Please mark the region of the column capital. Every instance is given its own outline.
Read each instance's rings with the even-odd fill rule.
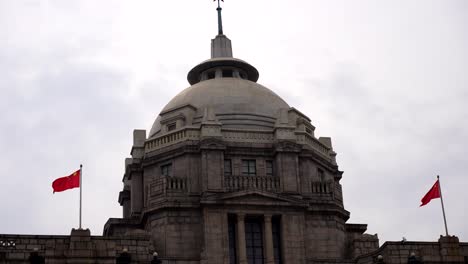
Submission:
[[[265,223],[266,221],[271,222],[272,216],[274,215],[270,214],[264,214],[263,217],[264,215],[264,219]]]
[[[245,219],[246,214],[242,212],[238,213],[236,213],[237,220],[240,221],[244,221]]]

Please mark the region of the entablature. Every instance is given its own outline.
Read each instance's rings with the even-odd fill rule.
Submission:
[[[239,190],[241,191],[221,193],[208,195],[201,198],[200,204],[205,205],[240,205],[247,206],[245,205],[266,206],[281,206],[307,208],[307,203],[301,199],[282,194],[265,191],[257,190]]]

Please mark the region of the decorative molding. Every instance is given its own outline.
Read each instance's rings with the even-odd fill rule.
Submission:
[[[300,152],[302,148],[303,147],[299,144],[295,144],[297,143],[286,140],[280,140],[282,141],[278,141],[275,145],[275,150],[278,152]]]
[[[180,106],[166,110],[166,111],[160,113],[160,115],[162,115],[175,111],[185,108],[190,108],[194,111],[198,110],[197,109],[196,107],[190,104],[186,104],[181,106]]]
[[[199,147],[200,145],[200,149],[218,149],[218,150],[222,149],[226,149],[226,147],[223,141],[217,138],[213,138],[209,137],[211,138],[207,138],[200,140]]]
[[[162,126],[168,123],[174,122],[178,120],[182,120],[184,121],[186,120],[186,116],[184,114],[180,113],[174,116],[167,117],[161,118],[160,123]]]
[[[234,142],[245,142],[262,143],[266,143],[273,142],[274,140],[274,136],[272,132],[270,131],[254,131],[232,130],[226,130],[222,130],[223,139],[227,141]]]
[[[13,240],[0,240],[0,248],[12,248],[16,247],[16,242]]]

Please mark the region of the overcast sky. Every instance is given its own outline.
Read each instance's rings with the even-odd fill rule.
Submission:
[[[378,233],[382,243],[388,240],[437,240],[444,231],[440,200],[435,200],[419,209],[420,200],[440,174],[449,229],[450,233],[468,242],[468,178],[468,106],[468,2],[463,0],[417,1],[392,1],[227,0],[223,5],[224,32],[233,42],[234,56],[250,62],[260,71],[260,83],[271,89],[293,106],[310,117],[318,136],[331,136],[340,168],[344,173],[342,182],[346,209],[352,213],[348,223],[368,223],[368,233]],[[103,225],[109,217],[121,217],[121,208],[116,200],[122,184],[124,158],[129,156],[133,129],[149,129],[165,104],[188,85],[186,75],[193,66],[210,57],[210,40],[217,32],[215,3],[209,0],[136,0],[132,1],[116,0],[0,0],[0,212],[0,233],[39,234],[67,234],[78,225],[78,189],[52,194],[51,183],[54,179],[72,173],[83,163],[83,223],[96,235],[102,234]]]

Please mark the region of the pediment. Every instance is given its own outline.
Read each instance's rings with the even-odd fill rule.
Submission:
[[[269,206],[280,206],[303,207],[307,207],[307,203],[302,200],[297,198],[270,192],[254,190],[244,190],[246,191],[241,191],[219,194],[211,195],[207,196],[202,199],[202,203],[207,204],[241,205]]]

